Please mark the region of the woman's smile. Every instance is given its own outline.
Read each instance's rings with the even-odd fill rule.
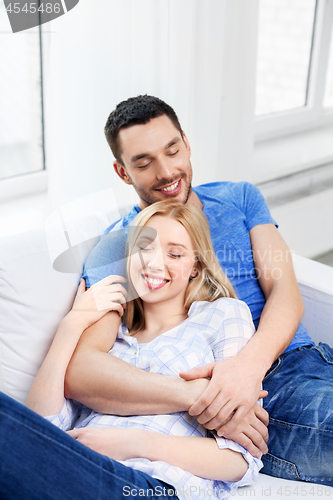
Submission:
[[[170,280],[156,276],[150,275],[146,273],[141,275],[143,282],[143,284],[148,288],[152,290],[156,290],[161,288],[167,284]]]

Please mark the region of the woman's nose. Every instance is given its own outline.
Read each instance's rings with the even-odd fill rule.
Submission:
[[[150,254],[149,259],[146,264],[147,268],[148,268],[153,271],[153,270],[158,271],[164,271],[164,264],[163,255],[161,251],[156,251],[151,255]]]
[[[152,271],[162,271],[164,270],[164,266],[163,263],[158,262],[154,261],[149,261],[147,264],[147,268],[151,270]]]

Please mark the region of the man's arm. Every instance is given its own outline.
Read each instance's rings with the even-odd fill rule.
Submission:
[[[257,332],[237,356],[216,363],[207,367],[200,367],[190,371],[185,378],[189,381],[205,377],[212,377],[208,388],[192,407],[188,400],[194,396],[184,386],[180,387],[178,378],[169,377],[143,372],[111,356],[105,357],[102,362],[101,351],[107,352],[113,344],[115,337],[111,340],[109,333],[102,332],[102,319],[83,334],[66,376],[66,396],[75,398],[98,411],[120,414],[161,413],[186,410],[191,406],[190,413],[209,429],[220,429],[218,433],[234,440],[242,445],[254,455],[266,451],[268,415],[264,410],[260,410],[256,404],[261,390],[261,384],[266,372],[274,361],[291,342],[303,314],[304,307],[294,272],[290,253],[286,244],[273,224],[256,225],[250,232],[250,237],[260,284],[267,300]]]
[[[304,308],[299,288],[295,276],[290,252],[285,242],[273,224],[265,224],[256,226],[250,230],[250,235],[255,264],[260,284],[266,298],[266,302],[261,318],[257,332],[236,357],[217,362],[211,369],[210,373],[202,367],[190,371],[185,379],[189,379],[200,376],[211,376],[212,379],[206,391],[190,409],[190,413],[197,416],[199,422],[209,429],[217,429],[221,427],[219,434],[235,440],[247,448],[248,437],[242,438],[240,430],[245,416],[257,401],[265,374],[275,360],[286,348],[290,343],[296,331],[303,314]],[[232,411],[236,411],[227,424],[220,426],[230,418]]]
[[[66,373],[65,384],[65,396],[79,401],[98,412],[122,415],[161,414],[187,410],[198,398],[208,385],[208,381],[204,379],[187,382],[175,376],[161,375],[145,371],[135,367],[107,353],[115,343],[121,317],[116,313],[110,312],[89,328],[85,330],[81,337]]]

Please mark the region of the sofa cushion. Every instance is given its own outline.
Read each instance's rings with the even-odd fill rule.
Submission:
[[[49,348],[60,321],[71,308],[82,271],[84,261],[106,227],[119,218],[118,211],[106,214],[97,213],[79,218],[71,217],[64,218],[55,212],[48,220],[45,228],[7,237],[0,238],[0,390],[24,404],[34,378]]]
[[[54,270],[50,259],[44,230],[37,230],[14,236],[0,240],[0,390],[24,404],[30,388],[40,366],[47,352],[60,321],[71,307],[79,279],[80,273],[61,273]]]

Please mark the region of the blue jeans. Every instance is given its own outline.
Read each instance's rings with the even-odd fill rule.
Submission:
[[[68,500],[115,500],[127,498],[140,498],[177,500],[178,496],[174,495],[171,486],[144,473],[130,468],[96,452],[83,445],[29,409],[0,392],[0,500]]]
[[[326,344],[321,343],[317,346],[307,346],[298,348],[280,356],[272,366],[264,378],[263,386],[269,393],[264,400],[264,407],[270,415],[268,448],[269,452],[261,458],[265,466],[260,472],[285,479],[308,481],[333,487],[333,349]]]

